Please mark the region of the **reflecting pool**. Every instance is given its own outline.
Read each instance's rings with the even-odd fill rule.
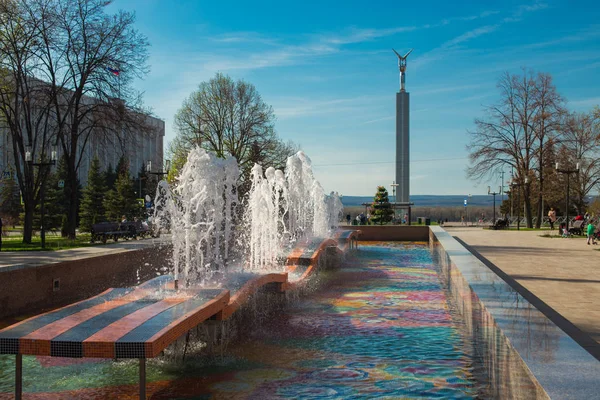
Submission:
[[[489,398],[488,384],[482,366],[477,362],[472,344],[458,315],[449,301],[428,246],[402,243],[377,243],[361,246],[359,251],[347,257],[341,269],[320,278],[322,283],[313,293],[289,304],[283,313],[276,313],[262,325],[247,327],[243,339],[230,344],[223,355],[210,360],[192,355],[179,362],[157,359],[148,363],[148,391],[152,399],[305,399]],[[137,361],[116,362],[100,360],[54,359],[43,357],[24,357],[24,388],[26,395],[42,398],[137,398]],[[12,397],[14,357],[0,355],[0,399]]]

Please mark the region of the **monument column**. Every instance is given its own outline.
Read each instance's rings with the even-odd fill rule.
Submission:
[[[410,202],[410,186],[409,133],[410,109],[409,94],[405,89],[406,58],[412,52],[412,48],[403,57],[393,49],[398,58],[398,63],[400,74],[400,90],[396,95],[396,165],[395,176],[398,187],[396,202]]]
[[[409,107],[410,101],[409,93],[405,91],[401,91],[396,94],[396,162],[395,179],[398,184],[397,197],[397,202],[410,202],[410,175],[409,152]]]

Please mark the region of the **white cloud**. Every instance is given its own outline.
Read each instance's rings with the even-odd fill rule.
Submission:
[[[340,45],[355,43],[359,43],[372,40],[378,38],[394,35],[399,33],[417,30],[420,28],[414,26],[400,27],[379,29],[349,28],[345,34],[332,34],[320,36],[318,41],[331,44]]]
[[[596,106],[600,106],[600,97],[594,97],[590,98],[582,99],[572,101],[568,101],[568,104],[573,107],[579,109],[586,108],[590,108]]]
[[[421,95],[425,95],[442,93],[451,92],[457,92],[465,90],[476,89],[482,86],[479,84],[469,84],[467,85],[440,86],[438,85],[433,87],[427,88],[423,88],[415,87],[413,90]]]
[[[327,115],[345,112],[347,113],[356,112],[365,112],[365,104],[372,104],[375,102],[388,100],[389,96],[356,96],[358,97],[334,99],[296,98],[279,99],[274,101],[273,106],[275,113],[279,119],[295,118],[310,115]]]
[[[523,46],[523,48],[533,49],[534,48],[540,48],[580,42],[596,39],[600,36],[600,25],[593,25],[572,35],[568,35],[554,39],[542,42],[535,43]]]
[[[395,115],[391,115],[393,116],[389,116],[375,119],[364,122],[361,124],[368,124],[381,121],[393,119],[395,118]]]
[[[423,66],[432,62],[446,58],[450,56],[454,56],[461,51],[460,45],[464,43],[482,36],[497,31],[504,23],[518,22],[525,13],[541,10],[547,8],[547,4],[537,1],[533,4],[529,5],[521,5],[514,11],[511,17],[506,17],[499,23],[486,25],[470,30],[443,43],[438,47],[424,54],[420,57],[417,57],[413,63],[415,67]],[[499,12],[489,12],[485,16],[497,14]]]
[[[467,32],[452,39],[442,44],[443,48],[453,47],[462,43],[486,34],[493,32],[499,28],[500,24],[496,24],[494,25],[488,25],[477,28]]]
[[[257,32],[249,31],[236,31],[213,36],[209,38],[212,41],[225,44],[230,43],[234,44],[241,43],[252,43],[256,44],[277,45],[280,43],[276,38],[267,37]]]

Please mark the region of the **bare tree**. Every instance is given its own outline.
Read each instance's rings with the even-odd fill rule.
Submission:
[[[24,159],[25,145],[31,145],[34,153],[41,150],[43,158],[47,142],[59,146],[67,164],[66,192],[70,195],[66,231],[69,237],[74,238],[76,229],[78,172],[87,145],[93,135],[111,141],[124,141],[130,126],[143,127],[145,110],[141,110],[141,97],[131,89],[131,83],[134,78],[143,76],[147,71],[147,39],[134,29],[134,14],[122,11],[110,16],[104,10],[112,1],[106,0],[5,0],[1,4],[0,49],[3,66],[2,113],[11,134],[18,177],[23,194],[25,206],[25,226],[24,241],[30,240],[32,215],[39,193],[39,183],[46,171],[36,178]]]
[[[544,73],[538,73],[536,77],[533,89],[534,103],[534,112],[531,129],[535,132],[536,144],[536,159],[537,163],[536,168],[538,176],[537,195],[537,215],[535,227],[539,229],[541,224],[544,213],[544,184],[545,176],[544,172],[547,168],[547,154],[552,145],[559,139],[561,124],[561,117],[564,113],[563,103],[564,101],[553,84],[551,75]]]
[[[171,144],[170,150],[176,167],[184,162],[190,149],[196,145],[215,153],[219,157],[230,155],[236,158],[242,171],[242,176],[247,176],[254,163],[280,168],[284,166],[287,157],[297,151],[296,146],[291,143],[284,143],[277,137],[274,127],[275,116],[271,107],[265,103],[254,86],[241,80],[234,81],[228,76],[219,73],[207,82],[202,82],[184,103],[175,116],[176,137]]]
[[[113,15],[106,14],[105,9],[112,1],[103,0],[20,0],[31,4],[29,18],[39,21],[41,42],[37,54],[42,65],[36,74],[46,82],[52,103],[51,108],[58,141],[67,163],[67,180],[70,206],[67,218],[67,232],[69,237],[75,237],[77,210],[77,176],[84,151],[92,135],[105,135],[122,141],[128,125],[142,123],[139,110],[140,98],[131,88],[132,80],[147,73],[147,39],[133,28],[135,18],[133,13],[120,11]]]
[[[588,113],[580,113],[572,112],[565,120],[563,138],[565,157],[572,163],[579,162],[580,166],[579,172],[575,178],[575,203],[579,212],[582,212],[586,203],[586,198],[594,189],[598,189],[600,184],[600,113],[597,109]]]
[[[0,112],[2,127],[8,131],[11,144],[15,170],[24,205],[24,228],[23,243],[31,243],[33,228],[33,216],[35,207],[39,200],[41,183],[50,171],[46,168],[37,171],[25,161],[26,146],[31,146],[34,158],[49,159],[46,154],[47,144],[56,139],[56,133],[48,123],[50,116],[48,109],[50,101],[45,95],[42,83],[32,77],[40,65],[36,50],[40,42],[39,21],[26,18],[26,6],[23,2],[0,1]]]
[[[468,132],[471,137],[470,143],[467,147],[471,164],[467,171],[468,177],[477,180],[481,180],[499,172],[504,166],[511,166],[516,172],[515,179],[523,185],[526,176],[530,176],[532,167],[535,161],[535,144],[536,136],[533,128],[537,108],[535,96],[536,81],[532,74],[524,71],[522,75],[511,75],[507,73],[501,76],[497,85],[500,92],[501,98],[498,104],[490,106],[485,109],[486,117],[475,120],[476,130]],[[531,202],[529,185],[524,185],[523,189],[524,193],[525,214],[528,227],[532,227]]]

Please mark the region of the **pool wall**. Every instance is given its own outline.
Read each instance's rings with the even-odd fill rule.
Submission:
[[[110,287],[128,286],[143,282],[155,276],[158,269],[166,264],[171,250],[169,246],[160,247],[150,247],[93,257],[75,259],[43,265],[20,265],[0,268],[0,280],[11,284],[4,285],[0,293],[0,318],[10,317],[16,315],[30,315],[48,309],[62,306],[97,294]]]
[[[492,383],[492,389],[499,398],[580,399],[600,398],[600,362],[590,354],[470,252],[441,227],[431,226],[429,244],[442,266],[442,273],[456,304],[475,340],[475,346],[479,350]]]
[[[359,238],[362,241],[430,241],[430,233],[429,226],[425,226],[415,225],[411,226],[401,225],[378,226],[374,225],[366,225],[362,226],[346,226],[340,227],[341,229],[356,230],[362,231]]]

